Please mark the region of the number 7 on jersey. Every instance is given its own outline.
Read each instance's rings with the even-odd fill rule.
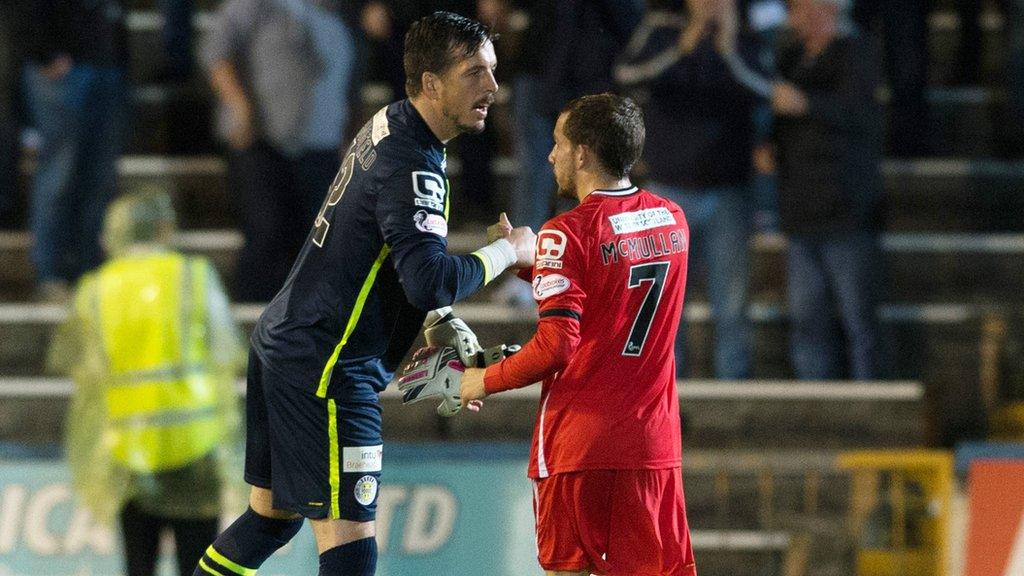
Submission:
[[[665,281],[670,264],[669,262],[653,262],[631,266],[628,284],[629,289],[641,287],[643,283],[649,283],[647,292],[635,318],[623,351],[621,355],[637,357],[641,355],[648,333],[662,296]]]

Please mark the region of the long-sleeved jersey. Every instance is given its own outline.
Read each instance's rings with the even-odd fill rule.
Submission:
[[[320,396],[365,399],[384,388],[419,331],[425,311],[450,304],[474,292],[484,283],[484,263],[474,255],[456,256],[447,254],[447,224],[449,197],[444,145],[437,139],[409,100],[402,100],[381,110],[357,133],[285,284],[262,314],[252,336],[252,344],[267,366],[301,388],[313,390]]]
[[[540,316],[537,333],[520,353],[488,368],[485,378],[486,391],[495,392],[523,386],[544,379],[531,451],[530,478],[542,478],[557,473],[597,469],[659,469],[681,465],[681,438],[673,349],[683,304],[690,230],[678,205],[635,187],[624,190],[595,190],[579,206],[548,221],[538,234],[533,289]]]

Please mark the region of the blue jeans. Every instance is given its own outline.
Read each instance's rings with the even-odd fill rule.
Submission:
[[[714,374],[719,379],[744,379],[752,376],[751,343],[751,329],[746,313],[749,267],[750,201],[746,190],[741,188],[705,189],[686,189],[650,182],[645,187],[656,194],[676,202],[686,214],[691,236],[688,269],[688,283],[695,273],[706,274],[708,293],[715,325],[714,352]],[[686,342],[686,331],[684,323],[680,328],[676,343],[677,376],[685,376]]]
[[[542,88],[541,77],[530,74],[522,74],[513,81],[513,108],[517,153],[520,165],[513,192],[510,220],[514,226],[529,226],[536,231],[552,216],[556,184],[547,158],[553,146],[553,135],[554,123],[542,113],[541,98]]]
[[[884,377],[882,366],[877,310],[881,288],[881,256],[875,233],[862,232],[832,235],[827,237],[795,235],[789,236],[788,261],[788,296],[791,321],[790,345],[793,365],[798,378],[806,380],[829,380],[849,377],[859,380],[876,380]]]
[[[117,161],[124,145],[128,94],[125,72],[119,68],[76,64],[62,79],[50,80],[42,76],[40,65],[28,64],[24,76],[27,103],[32,122],[43,138],[31,191],[29,220],[34,239],[31,256],[39,282],[59,280],[71,282],[101,262],[102,256],[99,241],[105,210],[116,189],[117,179]]]

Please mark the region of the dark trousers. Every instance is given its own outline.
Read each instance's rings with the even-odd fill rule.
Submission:
[[[229,185],[232,202],[236,208],[245,243],[237,262],[235,282],[235,298],[244,302],[268,302],[282,286],[312,226],[329,187],[339,167],[339,156],[336,150],[306,152],[294,158],[284,155],[269,145],[257,143],[245,151],[233,151],[229,158]]]
[[[3,104],[0,104],[0,228],[13,225],[13,211],[18,192],[18,161],[20,148],[18,138],[18,129],[12,114],[7,114],[3,109]]]
[[[926,142],[928,111],[925,95],[928,59],[927,40],[927,18],[930,0],[856,0],[854,16],[863,29],[870,30],[876,21],[880,20],[885,49],[885,70],[891,90],[890,109],[891,113],[888,138],[889,152],[897,156],[914,156],[925,152],[922,143]]]
[[[191,73],[193,66],[192,45],[193,33],[192,26],[193,4],[192,0],[160,0],[159,5],[164,17],[164,25],[162,31],[162,40],[167,60],[168,70],[172,75],[182,78],[186,77]]]
[[[823,236],[790,235],[787,258],[788,274],[788,300],[791,318],[791,358],[797,377],[806,380],[828,380],[850,378],[861,380],[877,380],[885,377],[881,350],[877,310],[881,294],[882,262],[877,236],[871,233],[861,232]]]
[[[121,520],[127,576],[153,576],[155,573],[160,537],[163,530],[170,529],[174,536],[178,569],[180,576],[190,576],[204,552],[217,536],[218,530],[218,522],[217,518],[205,519],[180,519],[166,518],[150,514],[141,510],[130,501],[121,512]]]

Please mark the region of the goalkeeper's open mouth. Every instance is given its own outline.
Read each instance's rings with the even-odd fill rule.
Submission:
[[[473,111],[477,113],[482,119],[486,119],[488,112],[489,108],[493,103],[494,100],[492,96],[476,103],[473,108]]]

